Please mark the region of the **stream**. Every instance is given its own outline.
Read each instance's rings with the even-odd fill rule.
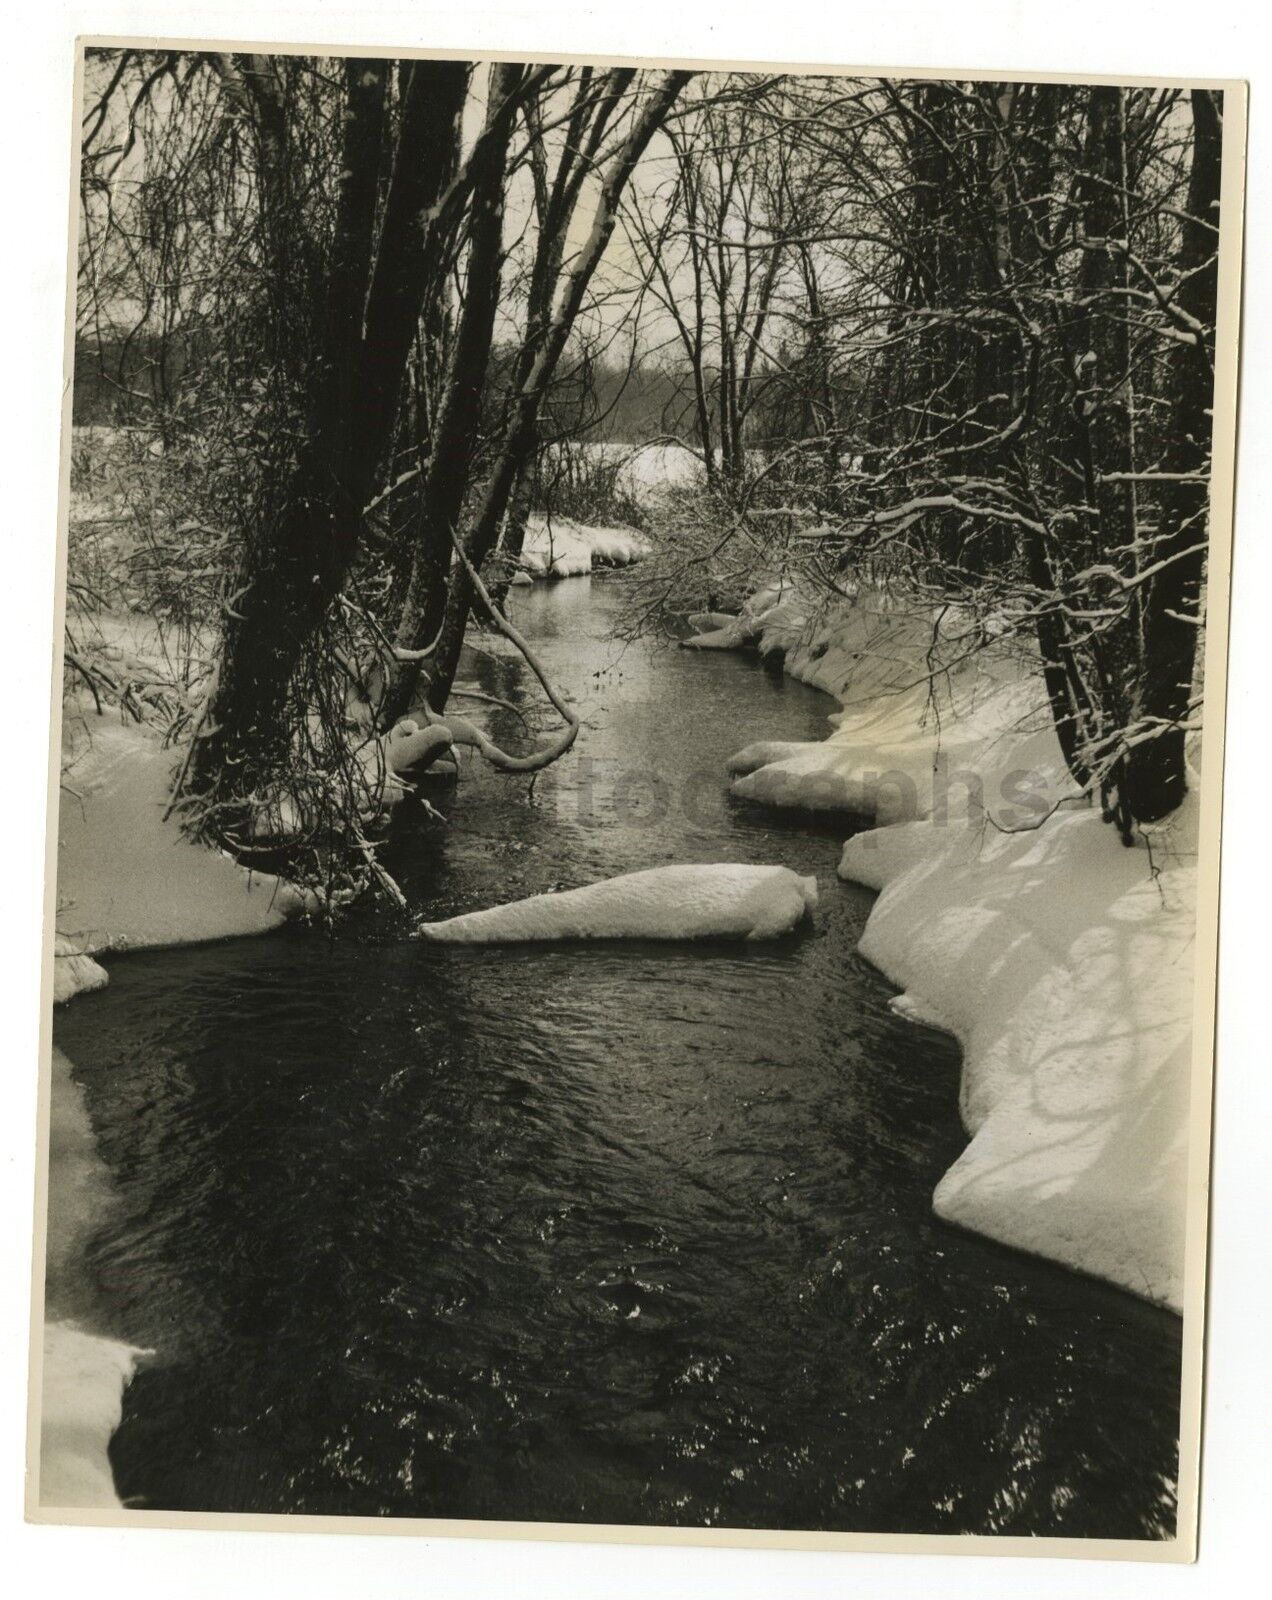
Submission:
[[[775,944],[451,946],[415,942],[391,912],[363,911],[336,937],[294,926],[262,938],[107,957],[111,984],[60,1009],[56,1023],[119,1198],[101,1218],[86,1265],[101,1321],[150,1355],[126,1392],[111,1459],[124,1503],[143,1508],[879,1531],[1165,1537],[1174,1530],[1180,1322],[1118,1290],[941,1224],[931,1215],[931,1190],[967,1142],[958,1120],[958,1047],[891,1014],[889,984],[855,953],[873,896],[834,875],[847,822],[781,817],[727,797],[726,757],[751,740],[822,738],[833,701],[744,656],[613,642],[627,579],[615,575],[513,590],[513,617],[585,720],[575,751],[531,782],[464,758],[460,783],[429,786],[445,828],[410,803],[399,810],[385,857],[418,915],[431,918],[679,860],[781,863],[818,878],[822,900],[812,929]],[[523,708],[544,729],[541,692],[521,660],[497,640],[467,655],[461,682]],[[466,701],[508,748],[528,738],[514,711]]]

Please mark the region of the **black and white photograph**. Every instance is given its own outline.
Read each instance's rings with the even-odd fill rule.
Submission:
[[[906,1538],[916,1546],[1190,1561],[1196,1539],[1246,87],[1232,80],[781,67],[552,55],[455,55],[142,39],[78,48],[51,805],[28,1515],[38,1521],[415,1529],[789,1542]]]

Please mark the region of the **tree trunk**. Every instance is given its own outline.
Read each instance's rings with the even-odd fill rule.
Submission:
[[[497,605],[502,607],[512,578],[522,557],[530,512],[533,481],[533,446],[511,494],[499,546],[501,573],[499,581],[491,586],[492,597]]]
[[[1161,469],[1180,476],[1164,484],[1161,494],[1163,536],[1155,544],[1152,560],[1163,565],[1147,589],[1139,715],[1158,731],[1148,742],[1135,745],[1126,757],[1126,795],[1134,819],[1142,824],[1157,821],[1178,807],[1186,794],[1185,731],[1191,700],[1205,566],[1213,394],[1222,131],[1221,101],[1213,91],[1192,91],[1193,153],[1186,210],[1181,226],[1177,307],[1195,327],[1194,343],[1176,342],[1172,353],[1170,431]]]
[[[520,67],[497,63],[490,72],[486,138],[473,165],[471,218],[465,295],[444,399],[434,432],[413,564],[395,641],[400,649],[416,652],[437,635],[445,612],[453,547],[475,451],[501,283],[504,167],[515,109],[514,95],[523,71]],[[390,727],[410,708],[423,665],[418,657],[401,662],[387,689],[378,717],[382,727]]]
[[[512,490],[534,445],[539,407],[565,347],[593,275],[612,235],[622,194],[636,164],[692,73],[688,72],[667,73],[636,118],[632,128],[605,175],[589,235],[563,285],[557,305],[528,372],[515,397],[495,461],[482,495],[465,548],[474,569],[479,569],[495,545]],[[474,591],[466,570],[454,570],[441,637],[433,654],[428,701],[433,710],[443,710],[453,683]]]
[[[266,511],[237,594],[228,602],[217,674],[189,772],[188,789],[209,807],[222,802],[237,812],[264,782],[277,782],[288,760],[290,745],[289,695],[315,633],[344,582],[358,545],[363,511],[392,431],[392,419],[430,270],[424,243],[428,208],[438,197],[465,94],[466,69],[460,62],[413,63],[406,88],[396,163],[386,204],[374,277],[368,288],[383,125],[386,64],[363,60],[347,62],[342,170],[322,337],[299,457],[273,512]],[[219,832],[224,820],[208,813],[208,827]]]

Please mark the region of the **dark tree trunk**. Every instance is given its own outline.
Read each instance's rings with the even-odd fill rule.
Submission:
[[[405,88],[401,129],[372,282],[368,285],[384,122],[386,63],[361,60],[346,65],[344,144],[335,236],[328,271],[322,338],[298,460],[279,498],[279,509],[259,527],[240,591],[228,605],[217,676],[186,787],[206,803],[246,804],[263,776],[276,776],[289,755],[289,695],[310,643],[350,568],[362,528],[362,514],[392,434],[393,417],[430,270],[425,238],[428,208],[438,199],[463,103],[467,70],[460,62],[412,63]],[[271,218],[266,227],[299,226],[299,218]],[[211,830],[219,831],[226,819],[208,817]]]
[[[619,201],[636,164],[692,73],[688,72],[667,73],[637,117],[636,121],[604,176],[591,232],[563,285],[557,305],[510,406],[509,418],[465,544],[471,566],[478,570],[494,548],[512,491],[534,447],[540,405],[565,347],[593,275],[616,225]],[[454,680],[474,591],[466,570],[454,570],[441,636],[432,657],[428,702],[434,710],[444,709]]]
[[[413,564],[395,642],[404,650],[417,650],[437,635],[444,616],[453,548],[475,452],[501,282],[504,166],[515,108],[513,97],[522,73],[522,68],[499,63],[492,68],[489,89],[488,138],[477,153],[472,170],[472,197],[466,289],[444,400],[434,431]],[[417,659],[402,662],[393,675],[380,710],[380,725],[390,728],[410,707],[419,681],[422,663]]]
[[[1143,629],[1143,667],[1138,712],[1157,731],[1150,741],[1133,747],[1126,759],[1126,796],[1134,819],[1142,824],[1157,821],[1178,807],[1186,794],[1185,729],[1192,698],[1196,648],[1204,578],[1214,377],[1214,331],[1217,309],[1217,263],[1222,133],[1220,97],[1209,90],[1192,91],[1193,157],[1179,256],[1180,281],[1175,303],[1197,330],[1194,343],[1179,342],[1172,353],[1170,433],[1162,464],[1164,472],[1178,475],[1161,493],[1163,535],[1153,547],[1153,562],[1162,565],[1147,590]]]
[[[532,501],[534,445],[511,493],[498,550],[501,564],[501,575],[498,582],[490,586],[490,592],[496,604],[502,606],[523,553]]]
[[[1077,197],[1080,207],[1083,250],[1078,272],[1078,309],[1059,320],[1063,381],[1051,398],[1068,431],[1069,451],[1055,487],[1056,499],[1070,508],[1054,536],[1028,542],[1029,579],[1039,589],[1038,636],[1057,733],[1072,777],[1084,788],[1093,781],[1093,747],[1109,729],[1125,725],[1129,694],[1139,671],[1135,624],[1129,619],[1077,647],[1066,611],[1047,597],[1062,590],[1067,577],[1113,552],[1129,548],[1135,536],[1134,494],[1124,475],[1134,470],[1129,328],[1126,296],[1127,248],[1124,91],[1115,86],[1094,86],[1089,92]],[[1124,829],[1128,826],[1123,774],[1118,767],[1101,775],[1102,797]]]

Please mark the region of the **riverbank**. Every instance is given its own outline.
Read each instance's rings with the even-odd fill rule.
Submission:
[[[45,1318],[42,1342],[40,1500],[42,1506],[119,1508],[108,1453],[109,1441],[121,1418],[123,1393],[143,1352],[105,1332],[87,1280],[84,1257],[88,1242],[114,1202],[114,1192],[96,1146],[83,1098],[65,1054],[55,1048],[51,1056],[45,1263]],[[83,987],[99,987],[105,974]]]
[[[116,950],[156,948],[262,933],[278,926],[298,908],[297,892],[280,880],[248,872],[226,855],[190,843],[166,811],[175,759],[155,730],[114,713],[100,716],[87,705],[72,700],[65,708],[62,791],[58,822],[58,893],[53,965],[53,1003],[60,1007],[107,984],[109,975],[93,955]],[[107,1449],[122,1413],[122,1397],[142,1352],[106,1330],[87,1281],[84,1254],[92,1234],[100,1228],[115,1198],[70,1061],[55,1047],[51,1056],[41,1401],[40,1500],[42,1506],[119,1508]]]
[[[963,1050],[961,1113],[972,1140],[935,1185],[935,1214],[1001,1242],[1105,1278],[1159,1304],[1177,1306],[1182,1258],[1181,1209],[1187,1076],[1186,986],[1176,981],[1192,935],[1183,817],[1173,846],[1155,851],[1158,880],[1148,877],[1144,851],[1126,851],[1090,811],[1065,807],[1041,828],[1000,834],[1007,823],[1037,821],[1037,806],[1057,801],[1058,753],[1027,671],[1009,657],[948,672],[934,710],[925,676],[932,626],[914,614],[855,606],[815,623],[781,592],[742,622],[719,620],[730,644],[782,650],[788,676],[835,694],[843,708],[828,739],[764,740],[731,760],[736,794],[802,809],[867,809],[911,821],[858,834],[844,849],[839,873],[880,893],[861,934],[860,951],[905,992],[891,1002],[896,1015],[953,1033]],[[174,756],[138,726],[80,711],[62,809],[59,924],[56,970],[61,998],[102,984],[106,973],[84,950],[140,949],[268,931],[288,915],[287,889],[187,843],[162,815]],[[43,1497],[46,1503],[115,1503],[107,1448],[138,1353],[83,1316],[62,1315],[52,1294],[47,1339]],[[81,1129],[68,1159],[55,1135],[49,1193],[88,1192],[80,1177],[97,1155],[69,1067],[61,1057],[53,1082],[55,1125]],[[561,812],[587,824],[566,854],[571,879],[634,864],[587,859],[591,820],[572,788],[561,795]],[[994,818],[970,827],[963,769],[981,777]],[[952,753],[943,818],[933,780],[935,758]],[[678,834],[665,840],[666,859],[683,860],[702,843]],[[685,677],[684,693],[705,681],[701,666]],[[819,982],[840,982],[835,966]],[[754,845],[766,859],[774,841]]]
[[[225,854],[190,842],[169,810],[171,786],[182,752],[166,747],[158,729],[116,708],[101,709],[88,689],[75,681],[64,705],[52,1001],[60,1006],[109,982],[95,954],[165,948],[259,935],[312,908],[313,896],[273,875],[250,871]],[[55,1049],[51,1066],[46,1270],[39,1495],[44,1506],[118,1507],[107,1450],[140,1352],[98,1329],[80,1288],[83,1250],[109,1199],[109,1187],[70,1061]],[[526,565],[541,577],[589,574],[594,566],[626,566],[645,554],[645,542],[630,530],[595,528],[534,518],[527,538]],[[94,619],[94,641],[122,676],[163,681],[168,665],[164,642],[153,625],[133,615],[105,614]],[[399,798],[390,744],[386,749],[386,806]]]
[[[1197,826],[1194,800],[1135,848],[1126,848],[1068,781],[1032,653],[1013,642],[987,643],[957,616],[868,594],[818,611],[788,586],[769,586],[734,619],[716,618],[689,645],[702,649],[754,648],[783,658],[786,671],[835,695],[843,708],[825,741],[748,745],[730,760],[734,793],[772,807],[872,815],[881,826],[850,838],[842,854],[839,876],[879,891],[859,949],[904,992],[892,1002],[898,1014],[953,1034],[964,1051],[959,1109],[971,1142],[935,1188],[933,1208],[946,1221],[1105,1279],[1176,1312],[1182,1308],[1195,919]]]

